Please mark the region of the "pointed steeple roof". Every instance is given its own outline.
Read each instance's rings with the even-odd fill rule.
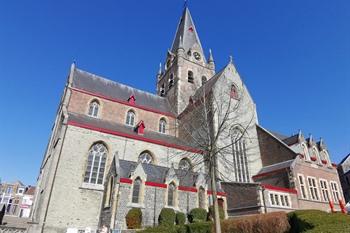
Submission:
[[[203,55],[203,51],[197,32],[189,10],[188,7],[185,7],[177,29],[171,50],[175,54],[181,43],[185,51],[186,52],[195,45],[197,46],[197,50]]]

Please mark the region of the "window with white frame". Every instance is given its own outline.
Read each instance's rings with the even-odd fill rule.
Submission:
[[[319,200],[319,196],[318,191],[316,180],[314,177],[308,177],[308,183],[310,195],[312,200],[317,200],[317,201]]]
[[[135,113],[131,110],[130,109],[127,113],[126,121],[126,125],[133,126],[134,126],[135,122]]]
[[[271,206],[276,207],[291,207],[290,203],[290,198],[288,194],[282,193],[273,192],[269,192],[269,197]]]
[[[307,193],[305,184],[305,180],[303,175],[298,175],[298,179],[299,183],[301,196],[303,199],[307,199]]]
[[[240,182],[249,182],[250,180],[250,176],[248,166],[248,161],[246,149],[246,142],[242,134],[241,130],[240,130],[236,127],[234,127],[231,131],[232,148],[233,160],[234,171],[235,177],[235,181]]]
[[[159,125],[159,132],[165,134],[166,132],[166,127],[167,123],[165,119],[163,117],[161,120],[160,118]]]
[[[339,202],[340,198],[338,187],[338,184],[336,182],[332,181],[330,182],[331,188],[331,190],[334,202]]]
[[[88,160],[86,169],[84,177],[84,181],[85,183],[98,184],[103,184],[103,179],[105,168],[107,153],[108,153],[107,149],[103,143],[95,143],[90,149],[88,153]]]
[[[329,194],[327,181],[323,179],[320,179],[320,186],[322,197],[325,202],[328,202],[329,200]]]
[[[98,117],[99,105],[98,101],[96,100],[94,100],[90,103],[89,108],[88,115],[92,117]]]
[[[13,188],[14,187],[11,186],[7,187],[6,193],[9,194],[11,194],[13,189]]]

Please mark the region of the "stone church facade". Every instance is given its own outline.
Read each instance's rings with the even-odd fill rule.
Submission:
[[[199,37],[188,8],[184,8],[171,49],[167,53],[165,64],[157,74],[157,94],[148,93],[81,70],[72,64],[65,88],[59,105],[51,136],[40,169],[30,232],[65,232],[70,228],[95,230],[105,226],[112,229],[126,229],[125,214],[133,207],[141,208],[143,215],[142,226],[152,226],[157,224],[159,214],[162,208],[167,207],[186,214],[193,208],[208,208],[213,203],[211,184],[208,174],[209,168],[205,158],[205,146],[200,137],[206,135],[205,129],[210,129],[210,135],[220,135],[215,140],[215,146],[226,152],[215,160],[219,203],[226,213],[226,217],[245,214],[308,208],[339,210],[343,195],[340,189],[337,171],[332,164],[323,141],[315,142],[312,138],[304,139],[301,133],[290,138],[270,132],[259,125],[255,104],[231,60],[222,70],[216,72],[214,59],[212,53],[206,58]],[[210,122],[204,122],[199,112],[208,109],[216,109],[217,116],[211,118]],[[226,117],[225,124],[219,124],[222,117]],[[230,113],[220,112],[219,109],[228,109]]]

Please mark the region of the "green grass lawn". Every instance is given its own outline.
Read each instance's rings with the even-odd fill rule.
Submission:
[[[288,214],[292,228],[291,233],[297,233],[301,232],[312,233],[350,233],[350,216],[340,213],[327,213],[322,211],[314,210],[299,210],[301,211],[296,211]]]

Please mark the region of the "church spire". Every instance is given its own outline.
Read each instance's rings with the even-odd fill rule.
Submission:
[[[182,44],[182,46],[186,53],[191,49],[194,48],[199,52],[204,55],[203,51],[197,32],[189,10],[187,6],[185,6],[184,9],[182,16],[178,25],[174,40],[172,46],[171,51],[175,54],[178,49],[180,44]]]

